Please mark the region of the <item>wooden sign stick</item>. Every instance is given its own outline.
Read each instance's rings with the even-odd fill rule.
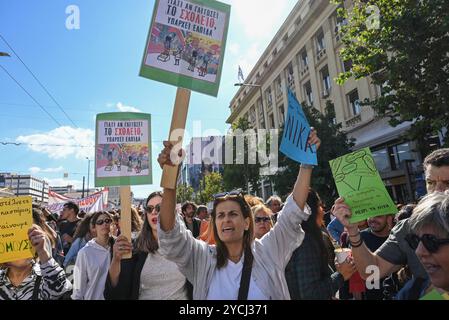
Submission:
[[[125,236],[131,242],[131,190],[130,186],[120,186],[120,205],[121,209],[120,222],[120,234]],[[126,254],[128,255],[123,255],[123,259],[128,259],[132,257],[132,253]]]
[[[168,140],[174,143],[182,143],[188,110],[190,97],[190,90],[182,88],[177,89],[175,104],[173,112],[172,119],[169,136]],[[177,181],[177,177],[179,164],[175,166],[164,166],[161,181],[161,187],[169,189],[175,189]]]

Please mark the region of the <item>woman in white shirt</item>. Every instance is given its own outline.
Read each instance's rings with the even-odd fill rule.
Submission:
[[[308,218],[308,214],[304,210],[308,193],[312,168],[311,166],[302,165],[292,194],[288,197],[283,210],[279,213],[278,222],[263,238],[254,240],[253,232],[253,220],[250,208],[241,192],[233,192],[222,194],[216,197],[211,217],[216,246],[211,246],[202,241],[194,239],[181,220],[175,213],[176,190],[165,188],[158,223],[159,242],[162,254],[177,264],[182,272],[193,285],[193,296],[194,300],[217,299],[235,300],[290,299],[289,293],[285,278],[284,271],[293,251],[300,245],[304,237],[304,233],[300,225],[302,221]],[[158,160],[161,165],[173,165],[170,158],[172,143],[166,141]],[[320,142],[313,129],[307,142],[319,148]]]
[[[113,239],[111,236],[111,230],[112,216],[107,212],[96,212],[92,217],[91,223],[95,227],[96,237],[91,240],[80,250],[76,259],[74,271],[74,285],[72,297],[73,300],[104,300],[104,291],[106,279],[111,258],[110,252]]]
[[[131,259],[122,259],[123,255],[130,252],[133,248],[132,244],[123,236],[119,236],[114,244],[113,255],[106,284],[105,293],[106,300],[121,300],[125,299],[138,300],[184,300],[188,298],[188,285],[185,277],[179,270],[175,263],[164,258],[159,252],[158,247],[157,219],[160,209],[160,205],[162,198],[162,192],[153,192],[148,197],[146,202],[144,223],[141,231],[134,243],[134,250]]]

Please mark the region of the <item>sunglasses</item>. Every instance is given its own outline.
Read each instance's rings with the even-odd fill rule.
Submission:
[[[98,220],[97,220],[95,224],[100,226],[104,224],[104,223],[109,224],[113,223],[112,222],[112,219],[108,218],[107,218],[103,220],[102,219]]]
[[[148,213],[152,213],[155,209],[156,213],[159,213],[160,211],[160,205],[158,204],[155,206],[147,206],[145,209],[145,211]]]
[[[255,223],[265,222],[264,223],[271,221],[271,218],[269,217],[255,217]]]
[[[418,236],[414,234],[408,234],[405,238],[405,239],[410,247],[414,250],[416,250],[420,242],[423,244],[427,251],[431,253],[436,253],[439,249],[441,245],[449,244],[449,239],[439,239],[434,236],[435,235],[425,234],[421,237]]]
[[[236,189],[236,190],[214,194],[213,197],[215,199],[222,198],[228,196],[242,196],[243,198],[243,193],[242,189]]]

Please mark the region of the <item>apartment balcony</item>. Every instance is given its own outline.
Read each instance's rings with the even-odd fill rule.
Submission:
[[[348,128],[352,128],[356,126],[357,124],[361,123],[362,119],[361,115],[360,113],[352,117],[345,121],[346,127]]]
[[[316,58],[317,64],[322,58],[323,60],[323,56],[324,58],[326,54],[326,49],[324,48],[322,49],[317,53]]]
[[[301,78],[306,76],[309,72],[309,66],[307,65],[302,69],[300,70],[300,74],[299,72]]]

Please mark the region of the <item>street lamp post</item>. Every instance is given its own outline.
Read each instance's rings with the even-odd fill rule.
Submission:
[[[0,52],[0,56],[3,56],[10,57],[10,54],[5,52]]]
[[[88,167],[87,182],[87,196],[89,196],[89,191],[90,183],[89,185],[90,171],[90,162],[92,161],[94,160],[92,160],[87,157],[86,158],[88,161]]]

